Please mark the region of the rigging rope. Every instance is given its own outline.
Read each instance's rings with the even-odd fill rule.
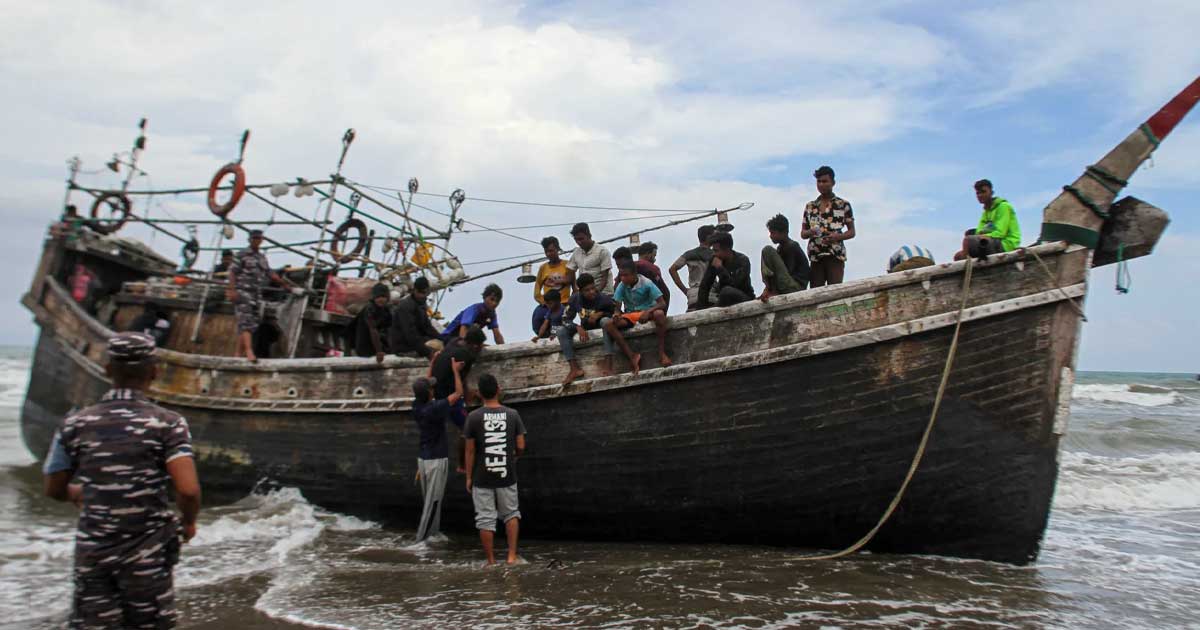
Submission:
[[[478,202],[539,207],[596,210],[609,210],[614,211],[637,212],[680,213],[684,214],[709,211],[706,209],[675,209],[653,208],[639,208],[608,206],[575,204],[567,204],[495,199],[471,196],[470,200]],[[354,182],[358,185],[380,191],[395,192],[408,192],[408,189],[401,189],[382,186],[370,185],[360,182]],[[442,194],[416,191],[415,194],[427,196],[444,197]]]
[[[888,507],[873,528],[855,543],[844,549],[833,553],[813,556],[801,556],[793,559],[806,561],[835,559],[855,553],[871,541],[896,510],[916,472],[923,458],[942,403],[957,350],[971,283],[973,266],[973,259],[967,258],[965,262],[962,295],[955,328],[930,417],[904,480]]]

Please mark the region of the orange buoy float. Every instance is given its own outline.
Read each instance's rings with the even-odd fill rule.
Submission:
[[[219,217],[225,218],[238,203],[246,191],[246,179],[244,171],[239,163],[229,163],[224,166],[214,175],[209,188],[207,198],[208,207],[212,213]],[[233,185],[232,194],[229,200],[223,204],[217,204],[216,195],[223,179],[232,174],[233,176]]]

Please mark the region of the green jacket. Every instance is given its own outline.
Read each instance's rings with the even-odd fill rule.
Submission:
[[[1013,251],[1020,246],[1021,235],[1017,217],[1013,208],[1007,200],[995,196],[990,207],[982,213],[976,232],[979,235],[984,235],[1001,240],[1004,251]]]

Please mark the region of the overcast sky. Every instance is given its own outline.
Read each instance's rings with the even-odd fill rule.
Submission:
[[[472,197],[660,208],[711,208],[753,201],[754,210],[734,216],[736,248],[753,254],[767,242],[764,221],[781,211],[798,227],[803,203],[815,196],[811,172],[824,163],[838,170],[838,193],[853,203],[859,236],[849,243],[848,280],[878,274],[899,244],[920,244],[947,260],[979,215],[971,183],[986,176],[1017,209],[1026,243],[1036,239],[1042,208],[1056,193],[1200,73],[1199,3],[1146,1],[758,3],[441,2],[437,3],[50,2],[1,1],[0,56],[4,142],[0,144],[0,217],[7,232],[0,289],[0,343],[29,345],[37,332],[18,300],[28,286],[46,227],[60,212],[67,157],[79,155],[87,172],[100,169],[113,152],[128,149],[139,117],[150,119],[140,187],[204,186],[220,166],[235,157],[241,129],[253,130],[244,165],[252,182],[323,178],[334,169],[345,128],[358,130],[344,172],[355,181],[402,188],[415,175],[425,192],[467,191],[464,217],[492,228],[592,220],[597,238],[657,223],[645,214],[506,206],[475,201]],[[1200,112],[1176,130],[1127,191],[1170,212],[1173,224],[1153,257],[1132,263],[1133,293],[1116,296],[1111,266],[1093,273],[1080,359],[1082,369],[1200,372],[1200,338],[1194,327],[1200,259]],[[537,245],[493,234],[455,235],[454,250],[466,262],[539,251]],[[501,307],[502,328],[512,341],[527,336],[530,290],[511,273],[498,278],[508,293]],[[149,207],[152,217],[207,218],[201,196],[165,199]],[[692,224],[654,234],[663,268],[695,240]],[[474,302],[483,286],[468,284],[449,295],[445,311]],[[270,210],[247,197],[235,216],[266,218]],[[567,228],[515,232],[534,241],[551,232],[569,243]],[[156,235],[151,244],[173,259],[178,244]],[[111,186],[111,173],[82,175],[82,183]],[[315,200],[288,198],[288,205],[311,216]],[[430,197],[419,201],[443,211],[446,200]],[[151,238],[134,226],[121,233]]]

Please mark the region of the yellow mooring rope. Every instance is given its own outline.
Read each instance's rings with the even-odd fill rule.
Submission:
[[[930,417],[906,476],[890,504],[875,526],[856,542],[843,550],[828,554],[812,556],[800,556],[793,559],[802,561],[835,559],[855,553],[871,541],[893,514],[902,499],[922,460],[931,434],[935,424],[948,382],[952,366],[956,355],[960,331],[968,299],[972,276],[973,261],[970,257],[965,260],[965,269],[960,307],[950,347],[935,400]]]

